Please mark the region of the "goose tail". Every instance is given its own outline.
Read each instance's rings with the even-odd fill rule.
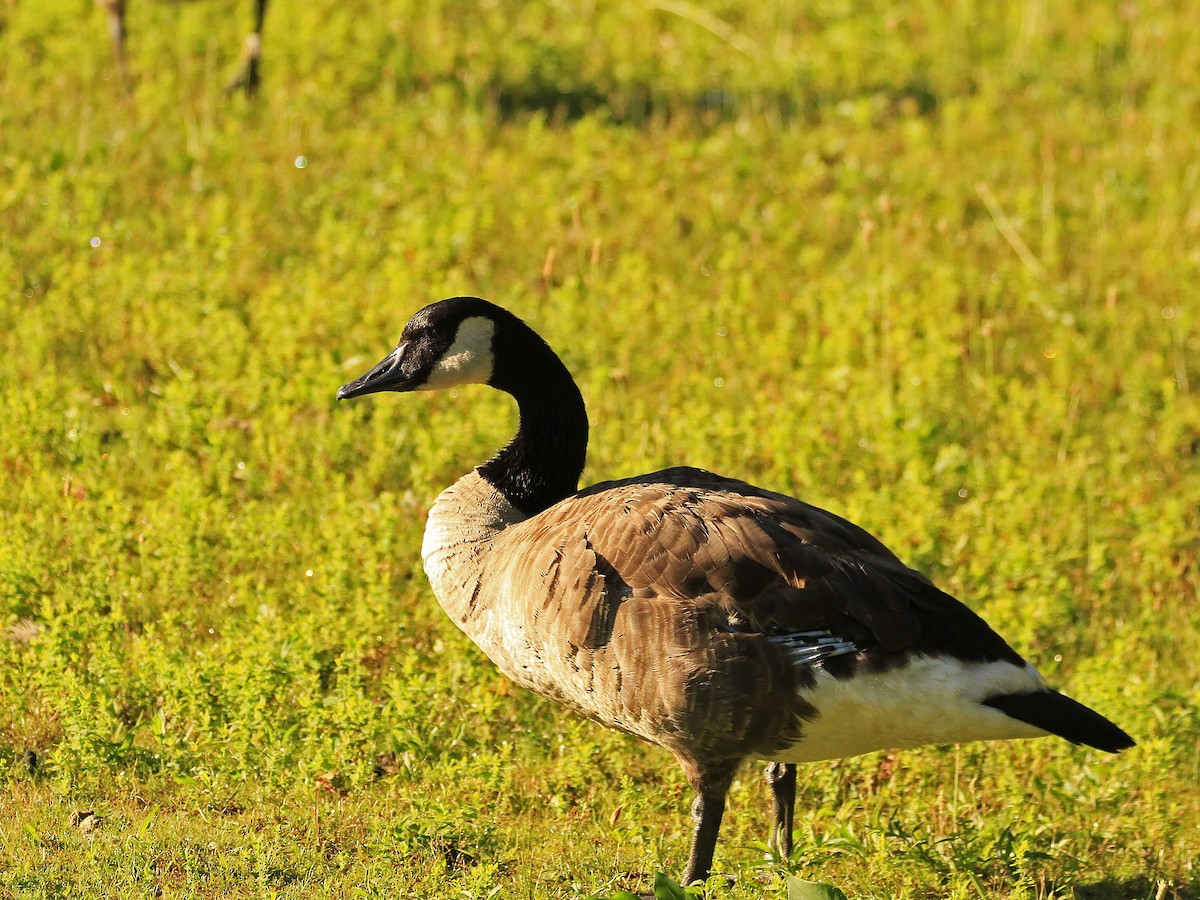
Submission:
[[[1013,718],[1061,737],[1075,744],[1085,745],[1110,753],[1116,753],[1134,746],[1136,742],[1122,729],[1097,712],[1061,693],[1053,690],[1007,694],[987,698],[982,702]]]

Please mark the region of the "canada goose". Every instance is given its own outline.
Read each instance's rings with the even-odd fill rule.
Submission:
[[[339,400],[384,391],[434,390],[470,383],[484,383],[513,395],[519,406],[519,428],[511,443],[439,495],[429,514],[422,549],[424,569],[445,612],[509,678],[597,720],[665,747],[676,756],[695,792],[693,840],[683,878],[685,885],[708,877],[730,781],[744,759],[766,759],[775,817],[770,843],[781,855],[790,852],[797,763],[856,755],[880,749],[1053,734],[1112,753],[1133,745],[1133,739],[1106,718],[1047,686],[1040,675],[977,615],[903,563],[870,534],[842,518],[789,497],[695,468],[679,467],[578,489],[589,428],[582,398],[567,369],[547,344],[516,316],[482,299],[459,297],[428,305],[409,320],[395,349],[366,374],[338,389]]]
[[[261,39],[268,0],[255,0],[255,26],[253,32],[246,39],[241,70],[227,86],[227,94],[243,89],[249,97],[257,92],[261,79],[259,71],[261,59]],[[119,75],[123,83],[128,86],[125,46],[126,36],[126,0],[96,0],[96,4],[106,13]]]

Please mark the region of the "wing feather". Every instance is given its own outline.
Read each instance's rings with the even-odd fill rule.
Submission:
[[[599,484],[561,502],[528,521],[512,526],[513,538],[529,546],[554,548],[536,563],[547,606],[590,607],[585,615],[561,617],[564,623],[586,623],[586,632],[569,635],[573,645],[594,648],[610,638],[621,606],[630,598],[664,604],[664,622],[684,623],[775,635],[824,629],[887,653],[926,649],[942,651],[951,643],[982,659],[1020,659],[978,616],[904,564],[873,536],[844,519],[804,502],[697,469],[677,468],[625,480]]]

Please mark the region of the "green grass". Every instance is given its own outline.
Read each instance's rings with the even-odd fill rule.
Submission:
[[[478,294],[508,305],[548,337],[580,380],[594,424],[587,482],[686,461],[787,491],[856,519],[981,612],[1054,682],[1124,725],[1140,746],[1116,758],[1053,741],[934,748],[805,767],[800,784],[796,856],[788,866],[766,859],[767,792],[751,770],[735,784],[718,852],[713,897],[785,898],[788,875],[835,884],[851,898],[1200,898],[1200,564],[1200,160],[1200,48],[1189,3],[860,4],[520,3],[277,3],[267,20],[265,93],[258,105],[220,95],[249,18],[249,3],[130,4],[132,98],[117,83],[101,15],[79,0],[0,6],[0,658],[0,897],[575,897],[649,889],[656,871],[679,875],[687,848],[689,791],[671,758],[511,687],[440,613],[419,568],[423,513],[438,491],[509,437],[516,416],[505,398],[482,389],[336,406],[334,390],[387,352],[410,313],[443,295]]]

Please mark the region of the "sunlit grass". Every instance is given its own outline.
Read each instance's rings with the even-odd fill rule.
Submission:
[[[1200,54],[1187,4],[876,5],[511,4],[278,4],[267,23],[264,95],[256,106],[221,94],[245,29],[246,3],[130,4],[132,97],[117,83],[101,15],[80,4],[48,1],[0,7],[0,679],[0,891],[14,895],[574,897],[649,889],[656,871],[680,874],[688,845],[690,793],[671,758],[511,687],[439,612],[419,568],[424,511],[438,491],[510,436],[516,417],[506,400],[481,388],[337,408],[335,388],[380,358],[413,310],[444,295],[479,294],[512,307],[559,349],[582,385],[594,425],[586,481],[689,462],[795,494],[857,520],[982,613],[1057,684],[1120,722],[1140,746],[1116,758],[1050,741],[872,755],[802,771],[794,860],[767,859],[767,791],[749,768],[732,791],[716,865],[737,880],[715,896],[785,898],[787,874],[838,885],[852,898],[1196,898],[1200,835],[1199,517],[1200,167],[1194,145]]]

